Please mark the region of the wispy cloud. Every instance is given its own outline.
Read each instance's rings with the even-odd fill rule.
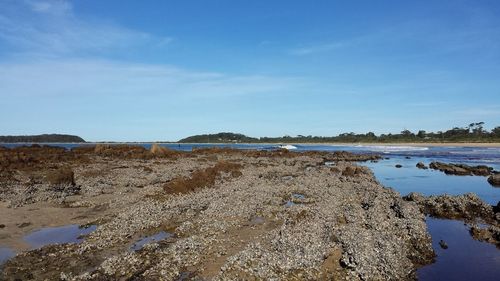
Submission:
[[[102,52],[121,50],[138,46],[147,46],[164,47],[173,40],[169,37],[163,37],[123,27],[113,23],[95,20],[83,19],[75,15],[69,2],[61,0],[18,2],[8,9],[0,13],[0,41],[11,47],[17,52],[34,53],[46,56],[72,56],[84,54],[98,54]]]
[[[312,54],[317,53],[326,52],[342,48],[347,46],[348,45],[344,42],[331,42],[333,43],[320,44],[316,45],[312,45],[304,47],[300,47],[289,50],[290,55],[296,55],[300,56]]]
[[[485,106],[487,107],[476,108],[476,107],[457,110],[453,112],[454,114],[461,115],[468,117],[478,117],[476,118],[485,117],[500,117],[500,107],[496,106]]]
[[[233,123],[233,130],[243,130],[245,126],[238,122],[247,122],[248,127],[257,126],[255,119],[264,118],[257,113],[264,108],[274,111],[278,110],[283,100],[295,99],[312,86],[300,78],[288,77],[275,77],[256,75],[236,75],[223,73],[195,71],[171,66],[84,59],[59,59],[36,62],[28,62],[0,63],[0,99],[3,108],[0,112],[0,134],[25,134],[29,132],[55,131],[74,132],[93,140],[112,139],[129,140],[176,139],[193,133],[222,130]],[[248,118],[242,116],[253,116]]]
[[[264,97],[275,94],[291,93],[297,90],[306,88],[306,81],[300,78],[288,77],[273,77],[257,75],[236,75],[214,72],[205,72],[188,70],[172,66],[118,62],[102,60],[83,60],[67,59],[55,61],[51,60],[25,63],[6,63],[0,64],[0,94],[15,97],[59,97],[65,99],[80,98],[89,96],[121,99],[128,96],[136,98],[139,96],[152,98],[159,97],[165,98],[170,97],[174,101],[179,100],[224,99],[247,95]]]
[[[35,12],[42,13],[46,13],[58,15],[68,14],[71,13],[72,9],[72,5],[68,2],[63,0],[41,1],[28,0],[24,2]]]

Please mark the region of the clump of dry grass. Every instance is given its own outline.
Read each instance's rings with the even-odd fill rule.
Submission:
[[[204,169],[197,170],[192,173],[190,177],[179,177],[174,179],[165,185],[164,188],[165,192],[170,194],[181,193],[187,193],[195,190],[201,188],[208,188],[213,187],[216,181],[222,179],[225,174],[233,178],[238,177],[242,175],[241,171],[242,165],[240,164],[223,161],[218,161],[215,166]]]

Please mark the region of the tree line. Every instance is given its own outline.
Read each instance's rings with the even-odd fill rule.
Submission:
[[[373,132],[369,132],[364,134],[357,134],[353,132],[340,134],[336,136],[329,137],[325,136],[310,136],[299,135],[295,136],[269,137],[254,138],[239,134],[224,132],[226,133],[197,135],[188,137],[177,141],[183,143],[336,143],[350,143],[365,142],[388,143],[394,142],[398,143],[413,142],[417,143],[434,142],[500,142],[500,126],[495,127],[490,131],[484,129],[484,122],[476,122],[463,127],[455,127],[446,131],[428,132],[421,130],[414,132],[405,129],[399,133],[393,134],[390,133],[377,135]]]

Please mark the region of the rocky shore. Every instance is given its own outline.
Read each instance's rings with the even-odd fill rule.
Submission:
[[[141,147],[99,145],[94,147],[83,147],[71,150],[39,146],[10,149],[0,148],[0,211],[2,215],[0,241],[19,250],[27,249],[17,242],[26,232],[43,227],[65,224],[97,225],[97,229],[85,237],[82,243],[45,246],[39,249],[24,251],[1,266],[0,280],[307,280],[415,280],[417,268],[433,262],[434,254],[425,222],[425,215],[440,216],[444,213],[469,219],[480,218],[492,228],[470,229],[475,237],[493,243],[498,240],[498,210],[472,197],[429,198],[414,194],[403,198],[396,192],[379,184],[369,169],[353,163],[379,159],[378,155],[363,155],[341,152],[246,151],[227,149],[202,149],[191,152],[178,152],[154,145],[149,151]],[[162,232],[165,238],[136,248],[139,240]],[[19,223],[27,223],[21,229]]]
[[[483,165],[473,166],[463,164],[443,163],[441,162],[432,162],[429,164],[429,168],[441,171],[449,175],[459,175],[464,176],[468,175],[483,176],[488,176],[492,175],[496,173],[492,167],[487,166]]]

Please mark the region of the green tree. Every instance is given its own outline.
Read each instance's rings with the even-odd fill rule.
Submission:
[[[419,130],[417,134],[417,138],[418,137],[422,139],[426,137],[426,131],[424,130]]]

